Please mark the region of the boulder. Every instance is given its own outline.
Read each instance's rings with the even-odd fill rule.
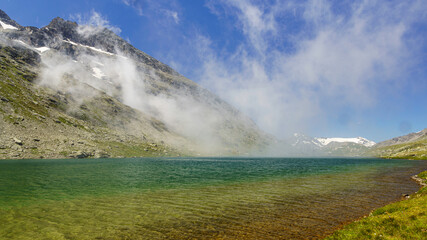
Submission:
[[[21,145],[23,145],[23,142],[20,140],[16,138],[13,138],[13,140],[16,144]]]
[[[106,152],[102,151],[98,150],[97,152],[96,150],[94,157],[97,158],[108,158],[111,156]]]
[[[78,151],[73,154],[69,156],[71,157],[74,158],[79,158],[79,159],[83,158],[87,158],[93,155],[90,153],[88,153],[84,151]]]

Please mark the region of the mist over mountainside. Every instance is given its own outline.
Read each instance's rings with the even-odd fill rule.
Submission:
[[[41,28],[21,26],[0,9],[0,121],[0,158],[17,158],[112,157],[202,155],[207,156],[236,155],[289,156],[362,156],[371,155],[388,157],[374,149],[416,138],[425,131],[377,144],[364,138],[316,138],[297,133],[287,139],[279,140],[259,129],[253,121],[238,110],[212,93],[181,75],[173,69],[134,47],[111,30],[103,26],[79,24],[59,18],[53,19],[49,25]]]
[[[99,26],[81,25],[58,18],[53,19],[49,25],[40,29],[33,27],[23,27],[8,17],[6,13],[0,11],[0,42],[2,57],[2,77],[0,93],[2,99],[0,112],[5,123],[1,127],[2,134],[0,144],[4,153],[3,157],[31,157],[45,154],[49,157],[64,157],[75,156],[78,151],[81,155],[94,156],[99,143],[111,142],[103,149],[98,149],[110,156],[120,156],[119,151],[111,151],[115,143],[135,148],[131,155],[166,155],[171,152],[195,155],[242,155],[260,151],[274,139],[261,131],[250,119],[228,104],[190,80],[184,77],[168,66],[140,51],[108,29]],[[83,149],[84,153],[76,147],[76,142],[88,142]],[[43,141],[50,142],[48,149],[41,150]],[[18,154],[9,154],[7,149],[18,148]],[[44,139],[40,136],[49,136]]]

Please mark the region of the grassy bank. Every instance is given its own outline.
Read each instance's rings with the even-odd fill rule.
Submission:
[[[409,199],[394,203],[378,209],[372,212],[369,216],[352,223],[346,226],[341,230],[337,231],[325,239],[427,239],[427,187],[424,187],[417,192],[411,195]],[[417,175],[417,176],[425,182],[427,182],[427,170]]]
[[[383,158],[405,159],[418,160],[427,160],[427,138],[426,138],[415,141],[399,144],[377,148],[373,148],[369,153],[369,155],[375,156]]]

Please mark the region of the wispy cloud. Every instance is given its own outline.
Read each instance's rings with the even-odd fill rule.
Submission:
[[[270,37],[276,35],[277,31],[277,23],[275,17],[281,9],[277,6],[273,6],[267,3],[263,2],[254,3],[250,1],[240,0],[235,0],[229,1],[221,0],[219,1],[209,1],[207,5],[214,14],[219,15],[224,14],[219,6],[223,8],[227,14],[234,14],[237,18],[237,26],[246,36],[249,43],[254,49],[260,52],[264,52],[268,49],[268,44],[267,42]]]
[[[202,84],[215,92],[249,115],[264,129],[278,136],[285,136],[297,131],[309,131],[323,126],[334,115],[344,114],[350,118],[356,117],[357,112],[375,108],[382,93],[389,91],[398,91],[398,87],[408,72],[413,59],[419,54],[416,45],[411,44],[414,24],[425,22],[427,6],[420,1],[401,2],[397,1],[362,1],[335,3],[326,0],[294,1],[270,1],[264,2],[254,1],[233,0],[231,1],[210,1],[207,6],[218,16],[231,15],[235,20],[235,27],[243,33],[245,40],[236,50],[225,55],[223,50],[219,54],[207,36],[199,36],[193,45],[197,48],[203,65],[198,76]],[[286,41],[289,46],[285,49],[279,44]],[[417,43],[422,44],[418,38]]]
[[[172,0],[155,0],[157,1],[151,0],[121,0],[124,4],[133,8],[137,11],[138,15],[143,16],[162,15],[168,19],[171,19],[175,24],[179,24],[180,20],[179,14],[177,10],[177,3]]]
[[[179,12],[168,10],[164,10],[165,15],[173,19],[176,24],[179,24],[180,20],[178,13]]]
[[[137,11],[138,15],[142,16],[143,14],[143,10],[141,1],[135,0],[122,0],[122,1],[124,4],[133,8]]]
[[[92,10],[90,14],[91,15],[84,15],[78,14],[70,16],[70,19],[77,21],[79,25],[78,29],[79,33],[83,35],[84,36],[89,36],[93,34],[95,34],[101,31],[105,28],[106,28],[112,31],[117,34],[121,34],[121,30],[119,27],[111,25],[109,21],[103,16],[99,13],[93,10]]]

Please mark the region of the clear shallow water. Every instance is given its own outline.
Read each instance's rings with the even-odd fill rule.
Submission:
[[[188,158],[136,159],[50,160],[0,160],[0,239],[219,239],[260,239],[318,238],[326,235],[344,223],[367,214],[373,209],[399,199],[401,194],[414,192],[419,188],[409,177],[427,168],[427,162],[417,161],[369,159],[338,159],[220,158]]]

